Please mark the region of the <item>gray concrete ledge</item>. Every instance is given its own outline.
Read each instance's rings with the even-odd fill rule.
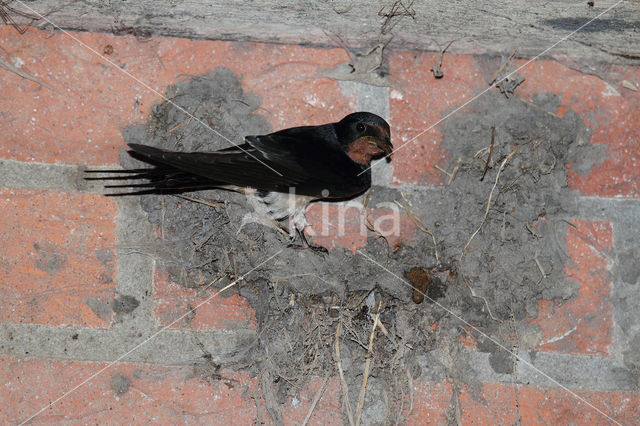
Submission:
[[[25,0],[21,6],[16,0],[11,6],[26,11],[33,9],[61,28],[133,34],[142,39],[152,34],[212,39],[336,46],[343,45],[368,49],[377,44],[390,41],[390,47],[438,50],[452,40],[457,40],[450,51],[464,53],[509,53],[517,46],[521,55],[530,57],[540,53],[610,7],[616,4],[618,0],[596,1],[594,7],[589,7],[586,0],[559,0],[544,2],[516,0],[507,3],[497,0],[478,2],[471,0],[453,2],[368,0],[338,0],[312,2],[304,0],[276,1],[258,0],[249,2],[238,0],[225,1],[179,0],[160,2],[151,0],[62,2],[58,0]],[[617,6],[567,41],[559,44],[548,54],[557,57],[626,63],[638,62],[640,58],[639,36],[640,3],[632,0],[623,0]],[[41,21],[34,24],[44,27],[51,24]]]
[[[101,330],[82,328],[52,327],[38,325],[1,323],[0,328],[0,353],[21,358],[52,359],[57,360],[106,362],[115,361],[138,345],[141,346],[119,361],[168,365],[189,365],[202,360],[204,353],[197,342],[200,341],[204,347],[212,356],[212,361],[218,363],[227,363],[245,359],[247,351],[253,347],[257,336],[254,330],[213,331],[163,330],[150,339],[153,334],[129,333],[119,333],[112,330]]]
[[[516,374],[503,374],[495,373],[489,361],[490,354],[474,351],[465,351],[467,360],[462,370],[457,373],[463,375],[463,381],[472,383],[489,382],[559,388],[558,383],[569,389],[582,389],[608,391],[638,391],[638,384],[625,366],[613,359],[607,358],[553,353],[549,352],[535,352],[535,356],[525,352],[519,352],[520,358],[526,362],[517,361]],[[446,358],[441,350],[436,350],[418,358],[419,364],[422,369],[422,379],[439,382],[445,381],[449,376],[442,360]]]

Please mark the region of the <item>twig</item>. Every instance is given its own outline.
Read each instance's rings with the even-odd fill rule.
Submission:
[[[240,99],[231,99],[231,101],[237,102],[242,104],[250,108],[251,108],[251,105],[248,103]]]
[[[17,32],[22,35],[26,33],[27,29],[24,27],[16,23],[10,15],[9,12],[31,19],[33,21],[42,19],[41,17],[25,12],[16,9],[8,5],[12,0],[6,1],[0,1],[0,17],[4,22],[6,24],[12,25]]]
[[[500,192],[503,193],[507,191],[512,187],[513,187],[518,180],[525,174],[523,173],[519,174],[514,180],[504,187],[500,189]]]
[[[369,189],[365,195],[363,202],[363,209],[366,209],[370,200],[373,190],[374,189]]]
[[[343,394],[344,404],[345,405],[350,426],[354,426],[353,416],[348,394],[348,386],[346,381],[344,375],[341,362],[340,351],[340,347],[339,340],[341,332],[342,321],[341,319],[338,323],[336,330],[336,336],[335,340],[334,347],[336,358],[336,362],[340,377],[343,390]]]
[[[385,235],[378,229],[374,225],[369,218],[369,215],[367,211],[367,207],[373,190],[369,190],[366,194],[363,203],[363,210],[362,208],[364,223],[367,229],[375,234],[379,238],[383,239],[388,246],[389,242]]]
[[[191,116],[187,119],[189,120],[184,120],[167,131],[167,133],[172,133],[182,127],[189,124],[191,121],[193,116]]]
[[[494,125],[491,129],[491,141],[489,149],[489,153],[486,162],[480,181],[483,181],[484,178],[488,169],[491,159],[494,147],[495,133],[495,129]]]
[[[444,75],[441,68],[442,67],[443,57],[446,51],[451,45],[455,40],[451,40],[444,49],[441,50],[441,53],[439,58],[434,67],[430,68],[434,76],[434,78],[439,79],[443,77]]]
[[[314,410],[324,391],[326,387],[329,378],[331,374],[333,369],[331,369],[326,372],[321,386],[316,393],[313,400],[310,408],[303,422],[302,421],[302,426],[305,426],[308,422]]]
[[[534,260],[539,270],[542,275],[542,279],[547,278],[547,275],[541,264],[541,263],[538,258],[538,253],[537,251],[534,257]]]
[[[448,172],[439,166],[438,165],[434,165],[434,169],[435,168],[448,176],[451,176],[451,173]]]
[[[499,322],[503,322],[494,316],[491,311],[488,302],[486,298],[482,296],[476,294],[474,290],[462,272],[460,272],[460,274],[463,279],[463,280],[469,289],[472,296],[472,297],[482,299],[486,307],[490,317],[494,320]]]
[[[451,185],[451,184],[457,173],[460,167],[460,164],[462,160],[461,158],[458,158],[456,165],[452,171],[448,181],[447,184],[447,186]]]
[[[502,171],[508,162],[519,149],[516,148],[504,159],[500,166],[493,186],[490,192],[484,215],[479,225],[473,234],[472,234],[461,252],[459,262],[461,263],[466,250],[475,236],[478,234],[485,222],[488,215],[493,195]],[[486,298],[477,295],[470,284],[466,279],[462,273],[460,273],[465,283],[468,287],[473,297],[479,298],[483,299],[491,318],[497,321],[500,321],[493,316]]]
[[[462,257],[473,239],[478,233],[484,224],[488,215],[494,191],[496,187],[501,173],[504,168],[508,162],[516,153],[518,149],[516,148],[506,157],[501,164],[499,169],[493,186],[490,192],[485,211],[484,215],[481,222],[478,227],[475,231],[471,236],[464,247],[461,252],[461,256],[460,261],[462,260]]]
[[[284,311],[280,302],[277,292],[278,285],[279,279],[276,278],[275,282],[273,286],[274,294],[275,299],[279,308],[282,313],[284,313]]]
[[[493,84],[504,69],[511,61],[517,52],[518,48],[516,47],[512,52],[508,58],[504,61],[494,75],[492,79],[489,84]]]
[[[397,344],[382,322],[378,322],[378,326],[383,333],[393,344],[397,346]]]
[[[356,416],[356,426],[360,425],[362,411],[366,389],[367,382],[369,374],[371,360],[373,347],[373,343],[376,329],[378,325],[379,317],[379,313],[382,301],[379,302],[371,333],[370,335],[369,342],[367,358],[365,364],[365,368],[363,380],[359,399],[357,407]]]
[[[67,96],[47,83],[38,79],[23,71],[13,65],[0,56],[0,67],[7,69],[7,70],[16,74],[21,77],[34,82],[42,86],[63,96]]]
[[[484,153],[484,152],[489,150],[489,148],[488,147],[484,147],[480,149],[474,154],[473,158],[477,158]]]
[[[194,202],[200,203],[211,207],[219,207],[219,205],[212,203],[196,198],[179,194],[173,194],[177,197],[188,200]]]
[[[434,252],[436,260],[436,264],[440,266],[437,244],[435,237],[433,233],[428,226],[425,225],[419,216],[414,213],[406,206],[400,203],[396,200],[393,201],[406,212],[411,221],[415,224],[417,228],[431,236],[434,247]],[[402,191],[401,194],[407,203],[408,203]]]
[[[223,275],[229,265],[228,263],[223,269],[223,270],[219,272],[218,276],[211,281],[210,283],[203,287],[202,286],[202,290],[206,290],[221,279],[224,275]]]
[[[453,172],[448,172],[437,165],[434,165],[435,168],[448,176],[449,176],[448,183],[447,181],[447,186],[451,184],[456,175],[459,170],[461,161],[462,161],[462,158],[458,158],[456,164],[456,165],[452,171]]]
[[[385,20],[382,25],[381,30],[381,34],[385,34],[392,30],[397,24],[401,18],[392,25],[390,25],[391,19],[397,16],[403,17],[408,15],[415,19],[415,10],[412,9],[412,6],[415,0],[411,0],[407,7],[405,6],[401,0],[396,0],[394,4],[391,7],[389,12],[385,13],[383,12],[385,8],[384,6],[378,11],[378,16],[385,17]]]

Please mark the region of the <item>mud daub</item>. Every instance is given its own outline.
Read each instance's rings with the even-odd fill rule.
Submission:
[[[411,381],[422,374],[474,387],[478,385],[465,371],[470,368],[461,337],[469,333],[478,341],[478,350],[491,353],[491,366],[500,374],[514,371],[511,355],[476,333],[470,323],[509,348],[516,333],[522,345],[534,347],[541,333],[532,323],[540,299],[561,301],[575,297],[576,285],[564,277],[564,264],[569,262],[563,236],[574,211],[574,194],[567,188],[567,162],[576,165],[575,170],[586,173],[592,164],[584,160],[589,146],[589,132],[576,114],[556,115],[559,100],[552,96],[539,96],[531,102],[490,92],[442,124],[443,146],[451,158],[439,167],[456,175],[442,186],[400,190],[396,188],[373,188],[370,202],[401,202],[426,225],[433,235],[418,230],[410,244],[391,248],[382,240],[371,237],[360,255],[339,248],[326,255],[286,248],[287,240],[277,231],[254,224],[238,227],[249,208],[241,195],[220,190],[188,194],[215,204],[216,208],[170,196],[143,195],[139,201],[159,235],[147,248],[176,282],[209,295],[283,248],[283,252],[228,291],[245,295],[258,314],[258,340],[234,365],[261,376],[268,409],[273,418],[279,417],[279,404],[298,391],[310,376],[343,375],[352,415],[356,412],[367,359],[369,363],[367,390],[362,401],[362,422],[367,424],[402,420],[412,405]],[[239,143],[237,135],[268,133],[267,121],[257,113],[261,99],[244,92],[235,74],[221,68],[208,75],[181,82],[169,89],[167,96],[205,123],[214,124],[217,131]],[[216,150],[229,144],[168,103],[157,105],[147,125],[126,129],[126,140],[176,150]],[[430,270],[433,281],[423,304],[412,303],[412,290],[402,278],[415,267]],[[427,372],[419,370],[417,359],[435,352],[443,353]],[[371,331],[376,314],[381,324],[371,342]],[[134,165],[126,153],[122,158],[123,166]],[[389,269],[390,274],[371,262],[367,256]],[[349,411],[343,397],[345,417]]]

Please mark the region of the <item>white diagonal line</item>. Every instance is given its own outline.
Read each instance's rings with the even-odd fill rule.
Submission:
[[[562,38],[529,60],[501,79],[497,80],[485,89],[431,125],[420,132],[405,143],[390,153],[384,157],[387,158],[412,143],[421,136],[465,107],[476,100],[498,84],[527,66],[536,59],[545,54],[554,48],[559,44],[565,41],[584,28],[623,2],[625,0],[620,0],[593,18],[583,24],[578,28]],[[358,174],[360,175],[366,172],[377,164],[382,161],[372,164],[366,169]]]
[[[411,284],[391,271],[387,268],[362,252],[359,249],[357,252],[368,260],[396,278],[411,289],[420,293],[430,301],[478,333],[492,342],[503,350],[510,354],[520,361],[528,366],[567,392],[575,398],[584,403],[595,410],[610,421],[618,425],[622,426],[622,424],[568,388],[563,385],[558,381],[550,376],[497,341],[493,338],[462,318],[434,299],[417,289]]]
[[[181,320],[204,304],[207,303],[229,288],[235,285],[245,277],[281,253],[284,250],[282,249],[271,256],[231,283],[219,290],[209,297],[191,309],[169,324],[163,327],[125,353],[121,355],[114,360],[110,362],[104,367],[93,374],[86,379],[45,406],[25,420],[19,424],[21,426],[27,423],[47,409],[77,390],[84,385],[92,380],[99,375],[104,372],[154,338],[159,334]]]
[[[181,106],[177,104],[126,70],[120,67],[115,63],[79,39],[69,32],[63,29],[41,14],[36,11],[20,0],[14,0],[18,3],[28,9],[32,13],[48,23],[103,60],[114,67],[121,72],[160,97],[165,101],[169,103],[191,118],[195,120],[200,124],[239,149],[278,175],[283,176],[282,174],[235,143],[230,139],[207,124],[200,119],[196,117]]]

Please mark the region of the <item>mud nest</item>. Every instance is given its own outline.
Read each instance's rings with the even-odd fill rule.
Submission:
[[[475,386],[461,371],[470,368],[462,340],[468,333],[477,341],[479,350],[491,353],[491,364],[496,372],[513,372],[512,356],[474,330],[480,330],[507,345],[515,330],[532,348],[540,340],[540,331],[529,321],[537,316],[538,301],[544,299],[560,303],[575,296],[578,286],[564,277],[564,264],[569,261],[563,235],[575,210],[573,193],[568,189],[566,162],[579,163],[590,135],[579,117],[571,112],[557,117],[558,99],[551,95],[538,97],[531,103],[490,92],[444,123],[443,146],[450,155],[449,163],[438,166],[447,173],[442,186],[416,190],[373,187],[369,202],[398,202],[417,228],[411,243],[393,247],[381,238],[371,237],[359,254],[338,248],[325,255],[287,248],[287,239],[276,231],[254,224],[238,227],[249,208],[241,194],[214,190],[186,195],[208,202],[210,206],[173,196],[142,195],[139,202],[159,234],[150,249],[174,282],[209,295],[283,249],[273,260],[261,266],[221,296],[238,293],[246,297],[257,313],[258,338],[243,360],[228,366],[248,369],[261,377],[267,409],[275,420],[280,419],[280,406],[288,396],[294,396],[311,376],[342,375],[342,398],[345,417],[354,416],[361,403],[363,423],[401,422],[412,406],[412,381],[426,372],[418,366],[424,356],[438,350],[442,361],[430,367],[432,377],[439,370],[444,380]],[[261,134],[271,130],[259,111],[260,99],[244,92],[237,76],[227,69],[217,69],[209,74],[182,81],[168,90],[167,97],[227,138],[239,144],[238,135]],[[147,124],[126,129],[125,140],[175,150],[211,151],[229,146],[228,142],[168,102],[156,105]],[[413,302],[410,282],[418,282],[427,273],[431,282],[422,284],[426,297],[421,305]],[[369,380],[363,400],[359,397],[364,376]],[[123,166],[140,166],[123,153]],[[371,341],[373,322],[381,324]]]

